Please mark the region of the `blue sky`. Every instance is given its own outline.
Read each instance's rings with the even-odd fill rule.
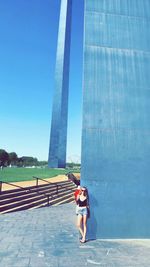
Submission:
[[[0,94],[0,121],[1,125],[0,136],[0,148],[4,149],[8,152],[16,152],[18,157],[25,156],[31,156],[36,157],[40,160],[47,160],[48,156],[52,106],[54,86],[55,63],[58,27],[60,0],[0,0]],[[83,36],[83,0],[73,0],[72,36],[71,55],[70,78],[69,108],[68,123],[68,133],[67,156],[67,161],[79,161],[81,148],[81,129],[82,119],[81,115],[82,105],[82,48]]]

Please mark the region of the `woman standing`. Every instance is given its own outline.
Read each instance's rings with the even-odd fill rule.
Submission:
[[[84,187],[82,187],[78,196],[77,197],[78,213],[77,222],[77,226],[81,234],[82,238],[80,241],[81,243],[85,243],[86,241],[87,224],[88,212],[89,207],[88,192],[86,188]]]

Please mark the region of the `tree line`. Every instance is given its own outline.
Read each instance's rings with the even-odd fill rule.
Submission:
[[[47,161],[38,161],[38,159],[33,157],[26,156],[18,157],[16,153],[14,152],[9,153],[3,149],[0,149],[0,167],[15,166],[19,167],[36,166],[42,166],[47,165]]]

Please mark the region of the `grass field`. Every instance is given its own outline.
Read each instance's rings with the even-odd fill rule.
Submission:
[[[33,176],[35,176],[41,178],[50,178],[61,174],[65,174],[70,171],[73,172],[75,172],[75,170],[58,169],[42,168],[11,168],[7,167],[9,168],[5,168],[2,170],[0,170],[0,179],[1,181],[12,182],[26,181],[33,180]]]

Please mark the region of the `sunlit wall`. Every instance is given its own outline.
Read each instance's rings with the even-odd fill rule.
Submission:
[[[149,191],[150,187],[150,0],[85,0],[84,15],[84,48],[83,93],[83,118],[82,141],[82,165],[81,176],[82,184],[88,187],[90,195],[91,217],[88,223],[88,236],[91,238],[99,237],[97,238],[145,238],[150,237],[150,195]]]

